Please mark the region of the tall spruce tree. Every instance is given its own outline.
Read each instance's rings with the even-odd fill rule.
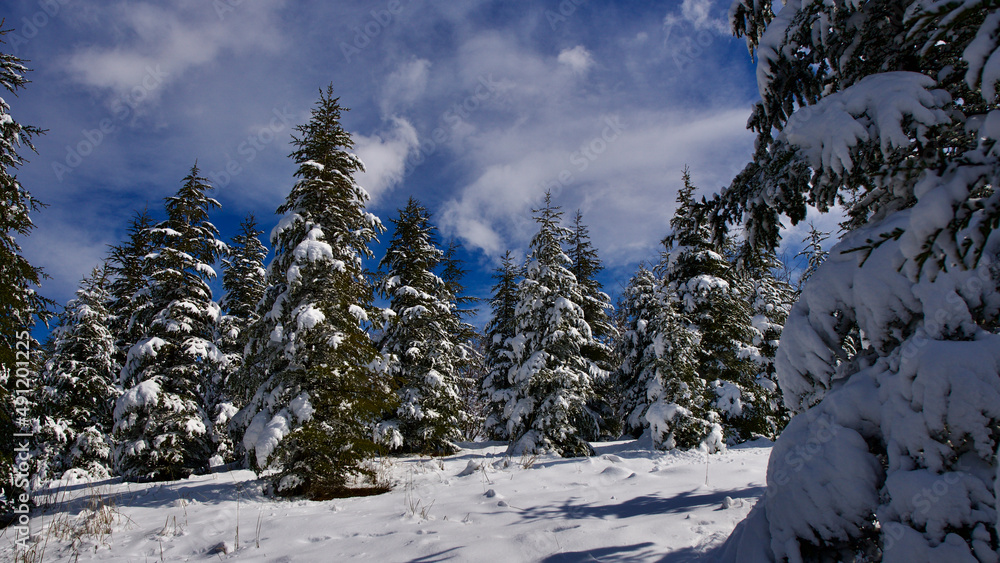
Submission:
[[[584,317],[583,292],[570,270],[571,262],[563,247],[570,235],[570,230],[560,225],[561,211],[551,203],[551,193],[546,193],[543,208],[533,211],[540,230],[532,239],[524,277],[519,285],[516,311],[517,333],[510,341],[514,363],[509,374],[512,386],[511,399],[505,408],[512,453],[535,452],[553,452],[566,457],[592,455],[593,449],[588,442],[598,436],[598,416],[587,407],[593,393],[593,379],[607,376],[595,363],[584,356],[582,352],[595,343],[591,330]]]
[[[740,293],[750,306],[752,338],[747,349],[757,367],[756,386],[749,387],[747,391],[756,407],[750,415],[756,418],[752,425],[756,432],[771,440],[775,439],[787,423],[789,414],[783,403],[777,383],[775,361],[776,353],[788,312],[796,296],[795,290],[787,283],[779,280],[776,274],[783,266],[774,252],[756,250],[744,245],[737,260],[735,273]]]
[[[839,201],[847,211],[845,230],[825,261],[807,279],[785,325],[776,360],[778,380],[787,406],[796,414],[773,446],[765,495],[715,559],[722,561],[998,561],[1000,551],[996,525],[1000,431],[1000,274],[995,264],[1000,251],[1000,191],[1000,137],[996,63],[1000,56],[1000,12],[993,1],[788,2],[774,15],[769,2],[742,0],[733,3],[730,21],[758,59],[757,77],[761,98],[749,121],[758,138],[754,158],[710,208],[720,232],[730,224],[742,226],[753,245],[770,250],[779,244],[781,216],[802,221],[810,203],[823,213]],[[853,347],[846,342],[853,331],[864,337]]]
[[[394,222],[395,231],[380,265],[381,282],[378,290],[388,301],[393,314],[378,342],[380,351],[386,358],[400,404],[387,422],[399,431],[403,450],[433,454],[450,454],[458,450],[453,441],[460,439],[462,427],[467,416],[460,394],[461,364],[473,353],[466,342],[458,339],[463,336],[455,298],[446,282],[433,271],[441,265],[443,253],[437,245],[436,229],[430,222],[429,212],[411,197]]]
[[[516,265],[509,249],[502,258],[492,277],[496,282],[492,287],[490,303],[492,317],[485,327],[484,344],[484,367],[485,373],[482,383],[482,394],[485,405],[484,412],[485,418],[484,425],[487,436],[494,440],[508,440],[510,436],[507,426],[510,413],[506,411],[507,407],[513,405],[513,388],[509,373],[514,364],[514,357],[509,342],[517,333],[517,290],[523,269]]]
[[[127,240],[117,245],[111,246],[107,263],[110,278],[108,308],[111,315],[111,331],[115,340],[116,352],[115,362],[124,367],[129,349],[145,334],[147,327],[142,324],[150,315],[139,312],[149,305],[148,264],[145,257],[153,251],[153,244],[151,232],[153,221],[148,209],[134,212],[127,233]]]
[[[606,374],[615,369],[613,343],[618,336],[611,318],[612,306],[610,296],[603,291],[597,276],[604,268],[590,238],[589,229],[583,222],[582,212],[578,210],[574,216],[567,242],[567,254],[571,261],[570,271],[574,274],[583,296],[582,306],[586,322],[591,328],[593,340],[583,351],[583,355],[600,367]],[[602,436],[613,439],[621,435],[622,423],[617,414],[618,399],[616,386],[610,376],[594,379],[595,394],[588,408],[600,416],[599,425]]]
[[[721,448],[722,430],[717,413],[711,410],[710,390],[697,372],[696,342],[697,335],[677,309],[671,293],[667,292],[654,273],[641,265],[626,287],[623,301],[624,331],[618,347],[622,362],[616,377],[622,390],[622,407],[626,430],[637,437],[648,431],[654,447],[662,449],[688,449],[701,447],[710,452]]]
[[[242,377],[242,359],[245,347],[249,340],[249,328],[260,319],[257,308],[267,289],[267,273],[264,266],[267,250],[258,237],[264,232],[259,230],[254,215],[249,213],[241,222],[240,231],[229,244],[229,255],[222,260],[223,270],[223,289],[225,293],[219,304],[225,316],[220,318],[220,349],[234,359],[231,375],[225,386],[227,393],[237,406],[241,408],[257,389]]]
[[[698,205],[693,198],[694,189],[689,172],[685,169],[683,176],[684,185],[677,197],[678,206],[670,223],[672,231],[663,241],[665,250],[658,268],[668,291],[699,336],[697,348],[697,373],[712,392],[704,394],[694,393],[692,397],[704,397],[710,400],[708,409],[718,414],[727,442],[734,443],[767,434],[769,430],[759,414],[767,406],[759,401],[756,378],[756,366],[751,357],[758,352],[752,347],[753,333],[749,305],[741,294],[732,266],[724,254],[725,249],[713,243],[708,227],[698,218]],[[703,406],[681,405],[695,412]]]
[[[455,296],[456,313],[462,320],[474,316],[478,311],[476,305],[480,302],[479,298],[468,295],[463,281],[468,273],[457,253],[463,248],[458,240],[453,239],[448,242],[441,259],[440,270],[440,276],[449,292]],[[466,323],[462,327],[466,332],[466,336],[470,339],[475,337],[475,328]]]
[[[114,431],[117,444],[115,462],[118,473],[128,480],[174,480],[207,470],[213,450],[209,398],[216,395],[213,379],[225,357],[214,344],[219,308],[213,300],[209,282],[215,275],[212,265],[227,247],[217,239],[217,230],[209,221],[209,211],[220,204],[206,194],[212,189],[194,165],[176,195],[165,199],[166,220],[149,229],[154,250],[146,257],[149,289],[148,306],[139,310],[133,323],[146,327],[146,334],[130,349],[120,380],[125,392],[117,401],[114,412]]]
[[[48,320],[53,303],[35,291],[45,274],[23,257],[16,237],[29,236],[34,227],[30,214],[39,210],[41,203],[31,195],[17,179],[16,170],[26,161],[18,151],[25,147],[34,152],[33,138],[43,132],[40,128],[21,124],[12,117],[10,105],[0,97],[0,203],[4,211],[0,215],[0,494],[0,514],[8,514],[24,491],[27,477],[14,470],[15,450],[22,442],[15,443],[15,433],[27,433],[29,418],[27,395],[16,390],[19,381],[28,382],[34,378],[35,365],[31,353],[38,350],[38,345],[30,335],[37,319]],[[24,75],[29,70],[16,55],[0,52],[0,82],[7,91],[14,95],[28,83]],[[0,44],[9,30],[3,30],[0,20]],[[18,376],[18,371],[27,372],[27,377]]]
[[[36,484],[62,476],[66,471],[77,470],[77,476],[104,480],[112,475],[112,410],[120,392],[115,384],[120,367],[115,361],[116,351],[109,326],[111,318],[107,308],[109,283],[107,266],[102,264],[83,279],[74,299],[68,302],[58,317],[58,324],[51,333],[52,347],[41,373],[42,390],[38,402],[37,463]]]
[[[464,282],[467,271],[457,253],[463,248],[458,240],[452,239],[448,243],[441,260],[440,276],[449,292],[453,295],[456,306],[454,312],[458,319],[458,323],[452,323],[453,331],[452,338],[454,342],[467,344],[462,349],[462,355],[457,363],[459,375],[459,392],[462,399],[466,415],[463,429],[465,441],[473,441],[483,435],[485,416],[485,404],[482,399],[480,391],[485,374],[483,362],[484,345],[483,336],[478,329],[466,320],[478,313],[479,298],[467,294]]]
[[[354,144],[340,123],[342,108],[331,87],[322,92],[308,123],[297,127],[293,140],[297,182],[277,212],[283,216],[270,236],[274,255],[268,269],[268,288],[258,310],[261,318],[251,327],[246,366],[252,379],[260,382],[257,391],[233,422],[245,431],[242,442],[253,468],[259,472],[274,470],[269,477],[277,494],[324,498],[354,484],[354,477],[374,475],[367,462],[380,448],[373,438],[373,427],[392,402],[385,369],[365,327],[380,316],[372,304],[373,290],[361,260],[373,257],[369,245],[383,229],[379,219],[364,209],[369,196],[353,178],[364,166],[350,151]]]

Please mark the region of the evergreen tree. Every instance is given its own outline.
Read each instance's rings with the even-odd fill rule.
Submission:
[[[222,259],[224,296],[220,301],[220,307],[223,313],[219,320],[216,338],[217,347],[225,356],[225,361],[219,363],[219,371],[214,374],[211,389],[215,392],[206,399],[206,405],[210,405],[210,415],[213,425],[213,441],[216,445],[216,457],[213,461],[213,466],[232,462],[243,453],[238,431],[234,436],[228,425],[240,408],[247,403],[256,389],[249,382],[250,378],[244,369],[243,354],[249,339],[249,327],[260,319],[256,309],[266,290],[266,272],[263,262],[268,250],[259,240],[260,231],[253,214],[248,214],[241,223],[240,231],[231,241],[227,255]]]
[[[736,275],[741,294],[750,306],[752,337],[748,350],[757,367],[756,384],[747,390],[753,397],[753,403],[757,406],[751,414],[756,419],[752,424],[756,431],[769,439],[775,439],[787,422],[789,414],[782,401],[776,379],[775,356],[783,328],[790,308],[796,297],[796,291],[787,283],[779,280],[775,273],[783,267],[773,251],[767,252],[757,251],[745,246],[737,262]]]
[[[618,352],[623,358],[616,377],[623,392],[622,406],[626,429],[637,437],[648,430],[654,446],[662,449],[703,447],[712,452],[721,447],[722,430],[718,415],[710,409],[709,389],[698,375],[695,347],[697,336],[677,309],[672,297],[652,271],[641,265],[626,287],[623,301],[624,329]]]
[[[517,333],[517,289],[522,273],[521,269],[516,265],[509,249],[502,258],[492,277],[496,282],[492,289],[492,296],[489,302],[492,312],[492,317],[485,327],[484,344],[484,368],[485,374],[482,381],[485,420],[484,424],[487,436],[494,440],[508,440],[510,436],[507,427],[509,413],[504,412],[507,406],[513,404],[513,389],[510,377],[510,371],[514,364],[513,352],[508,343]]]
[[[388,421],[401,435],[402,447],[408,451],[435,454],[451,454],[458,450],[453,443],[461,437],[461,428],[467,416],[460,395],[461,365],[473,354],[457,311],[455,297],[445,281],[433,272],[441,264],[443,253],[436,244],[436,229],[430,222],[429,212],[411,197],[405,208],[400,210],[398,219],[394,220],[395,231],[380,266],[381,274],[380,293],[389,300],[389,309],[394,313],[378,343],[381,353],[386,356],[390,374],[394,377],[399,406]]]
[[[1000,46],[1000,15],[993,1],[788,2],[774,15],[770,3],[743,0],[733,3],[731,22],[757,57],[760,100],[749,120],[758,137],[754,159],[708,209],[717,219],[717,233],[740,223],[756,248],[773,249],[779,242],[781,216],[802,221],[809,203],[824,212],[838,202],[848,211],[843,233],[825,261],[809,275],[785,325],[776,360],[777,376],[786,404],[795,415],[775,443],[768,469],[768,491],[715,559],[723,561],[998,561],[1000,548],[996,527],[998,448],[1000,432],[1000,307],[1000,273],[997,268],[1000,164],[996,78]],[[850,345],[847,338],[855,331],[864,338]]]
[[[612,322],[610,313],[613,309],[610,296],[604,292],[596,276],[605,268],[590,240],[589,229],[582,221],[582,212],[576,211],[567,244],[567,254],[571,261],[570,271],[574,274],[583,296],[582,306],[585,319],[592,330],[593,342],[584,348],[582,354],[608,374],[615,368],[614,354],[612,344],[618,335]],[[617,402],[616,387],[612,379],[607,377],[594,379],[595,394],[588,407],[600,416],[599,425],[603,436],[613,439],[621,436],[622,424],[616,413]]]
[[[441,271],[440,276],[449,292],[455,297],[456,313],[462,319],[474,316],[478,310],[475,306],[479,303],[479,299],[473,296],[467,295],[464,283],[464,279],[468,272],[457,255],[462,246],[460,242],[454,239],[449,242],[442,256],[440,265]],[[476,336],[474,326],[463,324],[467,336],[470,340]]]
[[[584,310],[585,318],[592,329],[593,336],[602,343],[615,337],[615,329],[611,321],[610,313],[613,309],[610,298],[603,290],[597,276],[604,268],[597,251],[592,245],[588,228],[582,221],[582,212],[576,211],[567,242],[567,254],[571,261],[570,272],[574,274],[585,299],[581,306]],[[607,361],[608,352],[606,348],[591,350],[595,362]]]
[[[378,218],[364,210],[369,196],[353,179],[364,166],[350,151],[354,144],[340,122],[342,109],[330,86],[321,95],[307,124],[298,126],[293,141],[298,180],[277,212],[283,216],[270,236],[274,255],[268,269],[268,287],[258,311],[260,318],[251,328],[246,365],[252,381],[260,381],[255,394],[233,421],[238,429],[245,429],[242,442],[253,468],[259,472],[274,470],[269,477],[277,494],[321,498],[344,491],[359,476],[374,476],[367,464],[379,447],[373,439],[373,426],[391,404],[390,388],[380,358],[365,328],[375,314],[372,288],[361,261],[373,255],[368,246],[383,229]]]
[[[240,408],[256,390],[240,377],[243,353],[249,338],[249,327],[259,320],[257,308],[267,289],[267,273],[263,264],[268,251],[258,237],[264,232],[259,230],[254,215],[250,213],[241,223],[239,234],[234,237],[229,245],[229,256],[223,259],[223,288],[225,293],[219,304],[225,316],[220,318],[220,349],[232,359],[233,377],[225,387],[230,396]]]
[[[120,366],[115,363],[115,346],[109,327],[111,318],[107,308],[108,298],[108,271],[106,265],[101,265],[82,281],[75,298],[67,303],[51,334],[52,348],[41,374],[42,392],[38,402],[38,430],[35,439],[40,443],[35,457],[38,469],[34,481],[38,484],[52,478],[58,478],[71,469],[77,470],[78,475],[98,480],[111,477],[112,455],[111,431],[113,424],[112,409],[120,393],[115,384]]]
[[[149,305],[148,269],[149,263],[145,258],[154,250],[151,232],[153,221],[147,209],[135,212],[129,226],[127,241],[111,247],[107,265],[110,280],[109,285],[109,298],[110,328],[115,341],[116,350],[115,363],[124,367],[129,349],[146,333],[147,327],[142,324],[149,315],[139,313]]]
[[[483,361],[484,345],[483,336],[476,327],[464,320],[477,314],[480,299],[466,293],[464,279],[468,272],[458,257],[458,252],[462,247],[459,241],[452,239],[442,255],[440,276],[449,292],[453,295],[456,306],[454,312],[458,318],[458,323],[452,323],[455,333],[451,336],[454,342],[467,344],[462,350],[464,355],[457,364],[459,373],[459,392],[463,402],[466,419],[463,425],[465,441],[473,441],[483,435],[485,418],[485,405],[480,392],[485,374]]]
[[[694,187],[690,180],[689,172],[684,170],[684,185],[677,197],[678,207],[670,223],[673,232],[664,239],[665,252],[658,268],[668,291],[699,336],[697,348],[697,373],[706,383],[711,393],[692,392],[692,397],[709,397],[710,405],[681,405],[693,412],[706,408],[718,414],[728,442],[734,443],[771,432],[760,413],[768,407],[761,402],[757,392],[756,366],[751,358],[759,352],[751,344],[753,337],[749,305],[741,294],[732,266],[723,254],[725,250],[714,244],[709,230],[698,217],[698,206],[693,197]]]
[[[166,220],[150,229],[154,251],[146,257],[149,288],[148,306],[138,311],[132,325],[146,326],[146,333],[129,351],[127,361],[121,373],[121,384],[126,390],[115,406],[116,470],[125,478],[131,480],[174,480],[207,470],[214,447],[212,443],[213,428],[208,414],[214,407],[207,402],[217,394],[212,380],[225,358],[213,343],[220,312],[207,282],[216,276],[211,264],[227,249],[217,238],[217,230],[208,220],[209,209],[220,205],[206,194],[211,188],[194,165],[176,195],[165,199]]]
[[[510,341],[514,363],[509,374],[512,386],[511,399],[505,408],[512,453],[550,451],[566,457],[594,454],[587,440],[597,438],[597,416],[586,405],[592,398],[594,378],[607,376],[599,367],[583,355],[583,350],[595,344],[592,332],[584,317],[582,291],[570,269],[571,261],[562,249],[571,232],[559,224],[562,212],[551,204],[551,194],[546,193],[544,209],[535,210],[539,231],[532,239],[524,278],[519,285],[516,311],[517,333]]]
[[[486,345],[486,336],[477,331],[473,339],[469,342],[469,346],[473,353],[473,357],[460,372],[462,376],[459,391],[466,417],[462,430],[464,441],[473,442],[490,438],[485,427],[488,406],[482,391],[484,382],[488,372],[484,361]]]
[[[17,381],[31,381],[34,375],[31,355],[39,346],[30,335],[36,318],[46,321],[50,315],[49,310],[53,303],[35,291],[44,274],[40,268],[33,266],[23,257],[16,237],[28,236],[34,227],[30,215],[42,205],[16,179],[16,170],[26,161],[18,152],[23,146],[34,151],[33,138],[43,132],[40,128],[19,124],[10,113],[10,105],[0,97],[0,204],[4,211],[0,215],[0,494],[0,513],[7,514],[24,490],[26,476],[14,471],[15,450],[22,442],[15,442],[15,433],[26,433],[29,419],[27,396],[16,391]],[[28,70],[16,56],[0,52],[0,82],[6,90],[15,95],[28,81],[23,77]],[[19,377],[17,370],[27,370],[29,377]],[[4,35],[11,30],[0,30],[0,44]]]

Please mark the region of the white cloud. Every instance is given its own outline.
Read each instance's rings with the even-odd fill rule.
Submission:
[[[680,10],[680,16],[673,12],[665,17],[664,24],[667,28],[681,24],[691,25],[696,31],[712,31],[727,36],[731,33],[727,20],[722,17],[713,17],[713,11],[721,12],[722,10],[715,10],[713,0],[683,0]]]
[[[20,241],[26,256],[30,257],[32,264],[43,269],[48,278],[42,281],[39,293],[62,304],[72,298],[78,286],[79,281],[93,269],[107,255],[108,245],[118,241],[100,238],[94,228],[96,222],[88,219],[89,225],[82,225],[79,220],[63,219],[57,228],[51,228],[47,225],[41,225],[28,237]]]
[[[416,130],[410,122],[400,117],[392,117],[389,123],[390,127],[386,130],[371,136],[353,135],[356,152],[365,165],[365,172],[357,175],[357,182],[368,191],[374,202],[402,181],[404,177],[406,160],[410,152],[418,148],[419,142]]]
[[[139,102],[158,98],[165,83],[178,80],[188,69],[212,62],[225,50],[240,51],[247,49],[276,50],[283,44],[274,30],[273,15],[284,2],[246,3],[218,15],[207,2],[192,0],[183,0],[166,8],[154,3],[121,3],[103,6],[99,17],[102,27],[116,30],[119,38],[114,45],[93,45],[76,48],[60,65],[76,83],[102,90],[110,90],[115,97],[137,98]]]
[[[562,64],[569,66],[574,73],[581,75],[585,74],[592,67],[594,62],[591,54],[582,44],[575,47],[562,50],[557,57],[557,61]]]
[[[631,263],[651,257],[667,230],[684,166],[689,166],[701,194],[708,194],[727,184],[749,159],[753,136],[745,130],[746,110],[742,108],[721,109],[708,117],[697,117],[665,111],[661,113],[633,110],[623,114],[617,123],[615,117],[578,119],[569,135],[559,136],[552,122],[568,118],[564,114],[513,135],[510,131],[488,133],[478,144],[498,148],[496,152],[477,152],[483,171],[446,204],[441,215],[442,228],[461,237],[469,245],[495,257],[509,248],[523,248],[534,231],[530,210],[537,205],[546,189],[553,190],[556,205],[562,205],[567,215],[580,208],[606,264],[613,266]],[[525,150],[508,154],[501,148],[509,143],[521,143]],[[530,150],[534,144],[550,147],[546,150]]]
[[[415,59],[398,66],[396,70],[389,74],[382,87],[381,98],[379,103],[383,115],[392,115],[402,109],[406,109],[412,106],[425,92],[427,85],[431,63],[426,59]]]
[[[583,46],[567,49],[553,59],[527,49],[515,38],[492,32],[472,36],[460,47],[454,70],[436,61],[440,75],[458,78],[452,91],[466,91],[478,76],[489,75],[505,89],[488,111],[472,112],[460,141],[449,145],[449,161],[459,163],[466,175],[437,213],[443,234],[460,237],[468,247],[478,249],[495,259],[506,250],[523,251],[536,229],[531,212],[539,203],[546,189],[552,189],[567,216],[580,208],[596,245],[608,267],[622,266],[655,256],[660,241],[667,232],[684,166],[689,166],[701,194],[709,194],[728,184],[752,156],[753,134],[745,130],[750,103],[735,96],[718,96],[714,103],[678,98],[664,81],[656,99],[633,97],[628,85],[593,83],[581,88],[577,73],[566,70],[591,68],[594,60]],[[621,42],[625,57],[636,60],[635,74],[643,77],[642,89],[665,68],[647,55],[658,48],[656,41]],[[716,82],[715,89],[723,92],[739,75],[730,73]]]

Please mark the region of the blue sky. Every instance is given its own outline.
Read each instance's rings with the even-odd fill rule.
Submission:
[[[293,185],[289,140],[290,127],[305,122],[321,88],[331,83],[348,111],[343,120],[369,170],[358,180],[374,196],[370,208],[387,224],[410,195],[427,205],[444,237],[457,237],[465,246],[471,293],[487,296],[490,272],[507,248],[522,255],[535,228],[530,215],[548,187],[568,216],[580,209],[606,267],[605,288],[613,294],[641,260],[655,259],[659,241],[666,233],[684,165],[705,195],[726,185],[751,157],[753,135],[744,128],[757,94],[753,66],[743,41],[732,37],[726,26],[728,1],[714,0],[663,2],[535,1],[531,2],[390,0],[367,2],[213,0],[135,1],[46,0],[7,4],[5,51],[29,60],[31,84],[10,102],[15,120],[47,129],[18,178],[48,208],[34,215],[37,230],[21,243],[29,260],[49,273],[41,293],[64,303],[81,279],[123,235],[133,210],[147,205],[160,218],[163,198],[173,194],[196,159],[224,208],[212,217],[226,241],[235,234],[241,216],[253,211],[266,232],[278,221],[274,211]],[[799,228],[788,239],[803,238]]]

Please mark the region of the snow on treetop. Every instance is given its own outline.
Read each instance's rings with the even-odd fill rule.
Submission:
[[[217,274],[213,267],[207,264],[203,263],[197,263],[195,266],[195,270],[200,273],[211,279],[217,278]]]
[[[731,285],[724,279],[716,276],[701,274],[693,277],[686,282],[685,287],[689,292],[698,293],[703,293],[718,290],[727,291]]]
[[[157,337],[151,337],[139,341],[129,349],[126,361],[126,366],[129,366],[149,356],[155,357],[157,353],[167,342]],[[123,374],[126,372],[123,369]]]
[[[298,306],[293,312],[292,316],[296,321],[299,330],[309,330],[313,328],[317,325],[325,321],[326,317],[324,313],[317,308],[311,303]]]
[[[269,237],[272,244],[273,245],[277,243],[277,239],[283,232],[291,227],[296,223],[304,221],[304,219],[299,213],[288,213],[281,218],[276,226],[272,230]]]
[[[228,363],[227,356],[224,354],[211,342],[202,338],[190,338],[183,342],[184,352],[189,355],[219,363]]]
[[[309,160],[302,163],[302,166],[306,166],[315,168],[320,171],[325,170],[325,166],[322,164],[313,160]]]
[[[332,247],[322,239],[324,235],[323,231],[317,226],[313,226],[306,235],[306,239],[297,245],[293,252],[294,259],[299,262],[313,262],[325,259],[333,259],[333,253]]]
[[[280,442],[290,431],[291,427],[289,419],[291,415],[287,410],[283,409],[269,419],[267,411],[262,410],[256,414],[247,428],[244,435],[243,444],[247,451],[255,455],[259,467],[267,467],[267,460]]]
[[[300,423],[304,423],[309,421],[315,411],[311,403],[307,392],[303,392],[290,401],[289,407]]]
[[[162,227],[148,229],[151,234],[163,234],[167,236],[174,237],[180,237],[183,235],[174,229]]]
[[[359,321],[368,321],[368,316],[364,309],[354,303],[348,307],[348,312],[353,316]]]
[[[116,420],[126,420],[126,414],[131,411],[134,411],[147,406],[154,406],[158,404],[161,388],[157,380],[154,378],[142,382],[126,391],[117,401],[115,406],[114,415]]]

